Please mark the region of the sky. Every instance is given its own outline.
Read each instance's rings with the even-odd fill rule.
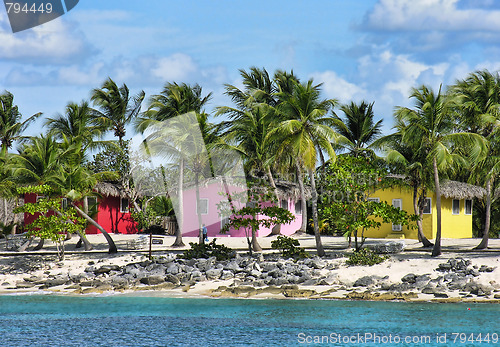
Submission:
[[[393,112],[396,106],[411,106],[410,89],[425,84],[437,89],[441,85],[449,85],[479,69],[487,69],[494,72],[500,69],[500,1],[490,0],[286,0],[249,1],[231,0],[199,0],[195,1],[135,0],[82,0],[73,10],[53,21],[15,34],[11,31],[5,9],[0,6],[0,91],[7,90],[14,94],[14,100],[25,118],[37,112],[42,112],[46,118],[63,112],[67,103],[89,99],[91,90],[100,87],[108,76],[120,85],[125,83],[134,95],[144,89],[147,97],[160,93],[166,82],[200,84],[206,93],[213,92],[213,98],[205,110],[212,113],[217,106],[232,105],[224,94],[224,84],[241,85],[239,69],[248,69],[253,66],[266,68],[271,73],[277,69],[292,70],[303,81],[313,78],[315,83],[322,83],[322,97],[338,99],[340,103],[367,101],[374,102],[375,118],[384,120],[384,133],[391,132]],[[33,136],[43,131],[41,120],[27,132]]]

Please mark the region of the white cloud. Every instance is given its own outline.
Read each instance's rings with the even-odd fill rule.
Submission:
[[[14,60],[17,62],[27,62],[36,65],[47,63],[54,64],[62,64],[73,63],[76,61],[81,61],[94,51],[80,32],[76,31],[75,27],[69,25],[60,18],[41,25],[15,34],[10,33],[10,28],[4,31],[0,31],[0,40],[2,47],[0,51],[0,59],[7,60]],[[6,14],[0,13],[0,27],[4,28],[8,27]]]
[[[459,9],[457,6],[459,0],[380,0],[369,13],[365,16],[364,25],[370,29],[389,31],[432,31],[436,30],[449,31],[467,31],[465,32],[477,31],[496,32],[500,31],[500,11],[497,10],[472,8],[466,9]]]
[[[312,76],[314,79],[315,83],[323,83],[322,89],[327,98],[336,98],[342,103],[358,98],[366,93],[363,89],[354,84],[349,82],[337,75],[336,71],[328,71],[313,73]]]
[[[157,61],[155,65],[151,71],[152,75],[168,81],[175,80],[181,80],[185,79],[196,70],[195,64],[190,56],[181,53],[177,53],[170,56],[161,58]]]

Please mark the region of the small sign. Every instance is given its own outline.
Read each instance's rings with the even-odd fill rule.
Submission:
[[[163,244],[163,239],[157,239],[153,238],[152,240],[152,244]]]

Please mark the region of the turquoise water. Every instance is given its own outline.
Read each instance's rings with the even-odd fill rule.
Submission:
[[[433,346],[451,346],[500,345],[500,304],[449,304],[340,301],[204,299],[124,296],[119,295],[98,297],[38,295],[13,296],[0,296],[0,346],[242,346],[275,346],[314,345],[315,341],[326,345],[353,345],[368,346],[391,345]],[[489,338],[489,344],[485,340],[487,333]],[[471,334],[475,341],[470,342]]]

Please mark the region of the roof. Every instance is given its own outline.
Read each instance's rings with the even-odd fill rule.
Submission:
[[[486,190],[481,187],[467,183],[451,180],[445,180],[440,183],[441,196],[445,198],[460,199],[471,199],[475,198],[482,199],[486,194]],[[396,179],[407,180],[406,176],[398,174],[390,174],[385,177]]]
[[[441,196],[446,198],[463,199],[470,199],[475,198],[482,199],[486,195],[486,191],[484,188],[474,185],[462,182],[456,181],[446,180],[441,183],[440,188],[441,192]]]
[[[126,198],[127,196],[126,192],[125,192],[121,186],[121,185],[113,183],[107,182],[98,182],[96,186],[95,187],[95,191],[100,194],[104,196],[109,196]]]

